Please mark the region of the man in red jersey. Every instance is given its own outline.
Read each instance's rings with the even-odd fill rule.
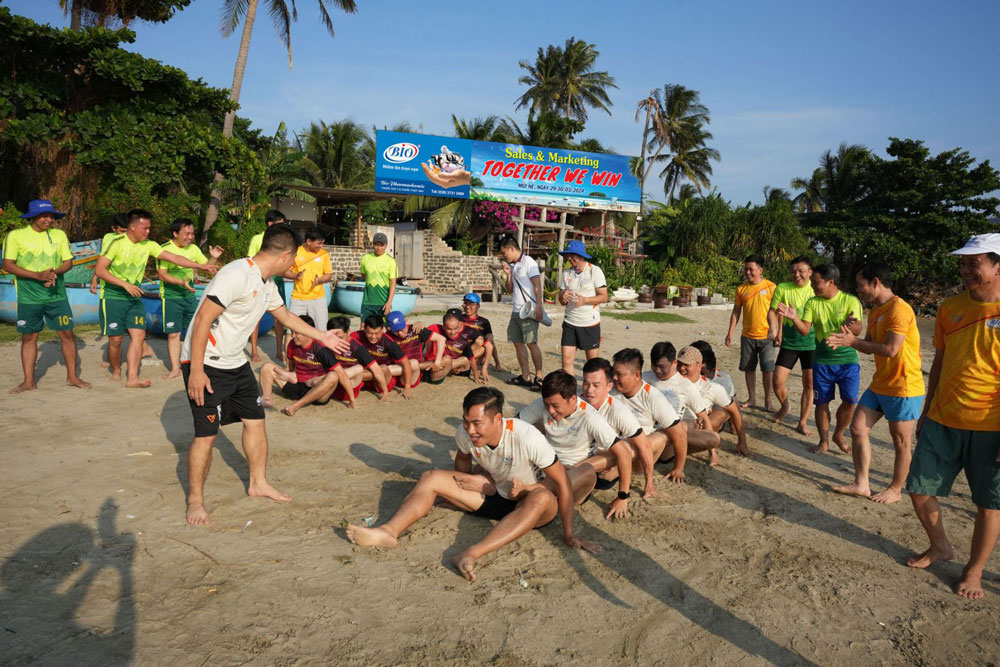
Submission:
[[[402,396],[406,399],[412,398],[412,380],[413,370],[406,355],[395,341],[385,335],[384,317],[378,313],[374,313],[367,316],[364,320],[362,330],[353,332],[350,338],[364,346],[380,365],[387,381],[386,391],[390,391],[396,386],[396,377],[403,376]],[[374,381],[367,381],[364,387],[375,391],[381,391]]]

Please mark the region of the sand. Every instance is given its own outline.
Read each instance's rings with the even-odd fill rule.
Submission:
[[[792,421],[773,427],[762,412],[747,412],[752,460],[736,456],[733,435],[723,434],[722,466],[711,470],[699,455],[686,466],[688,484],[676,487],[658,479],[659,497],[647,502],[633,497],[628,519],[609,523],[602,517],[615,491],[599,491],[577,512],[577,533],[604,546],[597,556],[563,547],[559,521],[481,560],[475,584],[460,578],[449,558],[487,532],[490,522],[438,507],[404,534],[395,550],[360,549],[346,541],[340,522],[387,518],[426,469],[451,466],[461,398],[473,385],[464,378],[417,390],[415,400],[380,404],[365,394],[356,413],[340,405],[306,408],[291,419],[274,411],[268,416],[270,481],[295,497],[289,505],[248,498],[239,424],[223,428],[206,490],[213,526],[197,529],[184,524],[185,454],[193,432],[181,380],[162,381],[163,367],[143,368],[154,387],[140,391],[110,384],[99,366],[101,346],[90,333],[81,343],[83,377],[95,384],[89,393],[66,387],[56,343],[42,346],[40,391],[3,398],[4,472],[0,493],[0,664],[285,665],[332,664],[358,665],[739,664],[986,664],[1000,656],[1000,559],[990,560],[982,601],[966,601],[950,592],[969,550],[975,509],[963,478],[943,505],[959,560],[916,571],[901,564],[927,541],[907,499],[889,507],[831,493],[828,486],[852,479],[849,456],[806,452],[815,440],[795,434]],[[605,351],[633,344],[646,352],[657,339],[682,344],[701,337],[716,343],[721,367],[736,373],[736,352],[722,347],[728,311],[687,309],[692,325],[604,322]],[[892,452],[884,422],[873,431],[873,485],[881,490],[891,476]],[[0,388],[19,382],[18,347],[0,345]],[[558,322],[541,336],[548,371],[558,367]],[[510,415],[535,396],[522,389],[505,387]],[[505,331],[507,308],[485,306],[496,330]],[[500,354],[507,369],[515,363],[512,346],[503,343]],[[874,368],[867,358],[862,364],[863,386]],[[273,351],[273,337],[265,338],[261,349]]]

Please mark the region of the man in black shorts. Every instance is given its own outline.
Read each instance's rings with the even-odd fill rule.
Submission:
[[[223,267],[206,287],[181,354],[182,371],[194,420],[195,437],[189,450],[187,463],[189,486],[187,505],[187,523],[194,525],[210,524],[204,501],[204,485],[210,466],[212,447],[221,425],[241,421],[243,425],[242,443],[249,467],[248,495],[287,502],[291,497],[268,484],[266,477],[267,440],[260,389],[244,350],[253,329],[266,311],[294,332],[303,333],[336,351],[347,350],[348,344],[333,333],[320,332],[286,310],[270,277],[285,272],[292,264],[299,241],[294,231],[285,225],[273,225],[264,235],[260,251],[252,258],[241,258]]]
[[[806,301],[815,295],[810,280],[812,273],[812,261],[801,255],[790,262],[791,281],[782,283],[775,288],[768,312],[768,339],[780,345],[773,381],[775,396],[781,405],[772,420],[779,423],[790,411],[787,383],[788,377],[796,362],[800,363],[802,378],[802,391],[799,420],[796,431],[807,436],[812,435],[806,423],[813,401],[813,373],[812,369],[816,345],[814,332],[811,328],[807,335],[800,334],[792,321],[777,314],[780,304],[793,307],[801,313]]]

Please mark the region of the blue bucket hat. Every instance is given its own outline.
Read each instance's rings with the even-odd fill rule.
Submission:
[[[463,297],[463,301],[466,301],[477,304],[481,303],[481,299],[480,295],[473,292],[470,292]]]
[[[391,311],[385,318],[386,326],[390,332],[396,332],[402,330],[407,326],[404,315],[399,311]]]
[[[63,212],[57,211],[51,201],[40,199],[29,201],[27,212],[19,216],[25,219],[32,219],[42,214],[47,213],[52,214],[57,220],[67,215]]]
[[[579,240],[571,240],[567,242],[564,250],[559,252],[560,255],[575,254],[587,259],[592,259],[591,255],[587,254],[585,244]]]

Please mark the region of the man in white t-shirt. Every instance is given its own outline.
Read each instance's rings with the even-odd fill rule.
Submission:
[[[346,533],[351,542],[364,546],[395,547],[400,533],[430,512],[439,497],[460,510],[498,522],[485,537],[453,558],[453,564],[464,577],[475,581],[474,565],[479,558],[519,538],[533,528],[542,528],[560,514],[566,545],[596,553],[600,551],[599,545],[573,535],[574,506],[584,500],[593,488],[596,476],[588,465],[566,470],[551,446],[537,429],[518,419],[503,419],[504,395],[493,387],[479,387],[469,392],[463,400],[463,422],[456,430],[455,470],[432,470],[425,472],[390,520],[377,527],[347,526]],[[479,465],[487,474],[472,474],[473,463]],[[546,478],[541,484],[535,483],[540,470]]]
[[[736,395],[735,385],[730,374],[716,367],[714,351],[710,343],[703,340],[698,340],[691,343],[691,346],[696,348],[703,353],[703,362],[707,351],[713,351],[713,362],[710,368],[706,361],[702,371],[711,371],[702,373],[708,380],[722,387],[731,398],[735,399]]]
[[[606,279],[601,268],[589,262],[591,258],[581,240],[570,240],[560,254],[567,258],[570,266],[563,270],[560,279],[558,301],[566,307],[561,340],[562,368],[569,373],[573,373],[573,364],[577,349],[583,350],[587,360],[599,357],[601,337],[599,304],[608,302]]]
[[[543,433],[565,467],[585,466],[605,468],[605,459],[602,455],[607,452],[619,471],[619,494],[606,515],[607,519],[625,517],[631,477],[632,453],[628,442],[618,434],[598,411],[577,396],[577,383],[575,377],[562,369],[548,373],[543,382],[542,396],[521,410],[518,416],[521,420],[534,425]]]
[[[697,378],[695,383],[703,397],[712,407],[709,414],[709,418],[715,431],[721,434],[723,428],[729,423],[729,431],[736,434],[738,454],[750,456],[745,429],[739,405],[735,398],[735,392],[731,393],[721,383],[711,380],[716,372],[716,358],[711,345],[703,341],[697,341],[691,345],[701,353],[703,361],[688,364],[678,363],[678,372],[690,379]]]
[[[254,328],[266,311],[290,330],[321,341],[325,346],[339,352],[347,350],[347,344],[334,336],[317,330],[286,310],[271,278],[284,273],[293,262],[299,239],[290,227],[276,224],[265,232],[260,250],[253,258],[241,258],[224,266],[208,284],[196,311],[181,353],[181,366],[194,421],[195,438],[189,450],[187,464],[189,483],[187,522],[193,525],[208,525],[210,521],[204,502],[204,489],[212,454],[212,447],[221,425],[241,421],[243,425],[242,442],[249,469],[248,495],[286,502],[292,498],[269,484],[266,479],[267,439],[260,389],[244,349]]]
[[[543,371],[543,358],[538,342],[538,325],[545,317],[543,302],[543,281],[536,262],[526,253],[522,251],[516,239],[508,237],[501,244],[501,252],[504,259],[503,268],[506,275],[505,289],[512,294],[513,307],[507,330],[508,340],[514,344],[521,375],[512,376],[506,383],[526,387],[534,391],[540,391]],[[529,352],[535,371],[534,376],[530,375],[529,366]],[[529,314],[522,318],[522,309]]]

